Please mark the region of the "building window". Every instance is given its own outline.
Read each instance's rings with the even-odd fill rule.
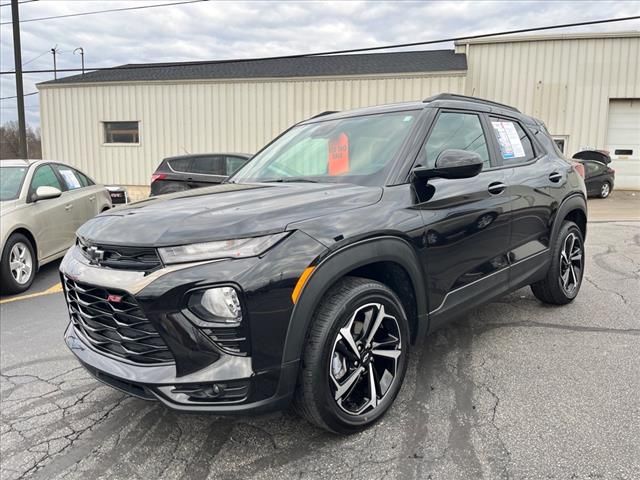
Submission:
[[[120,144],[124,143],[139,144],[139,122],[135,121],[118,121],[116,122],[104,122],[104,133],[105,143],[108,144],[118,143]]]

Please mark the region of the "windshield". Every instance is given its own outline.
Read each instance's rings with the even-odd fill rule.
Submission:
[[[27,171],[28,167],[14,167],[0,167],[0,201],[11,200],[18,198],[23,181]]]
[[[413,110],[331,120],[298,126],[291,129],[254,157],[230,180],[235,183],[280,181],[284,182],[307,181],[341,183],[350,183],[362,185],[383,185],[392,161],[400,149],[416,122],[420,110]]]

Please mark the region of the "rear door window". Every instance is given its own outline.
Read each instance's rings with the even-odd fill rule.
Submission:
[[[87,185],[83,185],[81,180],[76,174],[77,172],[72,168],[60,165],[56,165],[56,169],[62,178],[66,186],[66,190],[73,190],[81,188]]]
[[[216,156],[196,157],[192,159],[191,172],[198,174],[215,175],[226,175],[227,170],[225,157],[217,154]]]
[[[171,169],[177,172],[185,172],[185,173],[190,171],[191,158],[178,158],[167,161]]]
[[[521,163],[526,163],[534,159],[536,155],[531,141],[522,127],[518,122],[508,119],[491,116],[490,121],[500,152],[500,157],[504,165],[509,165]]]

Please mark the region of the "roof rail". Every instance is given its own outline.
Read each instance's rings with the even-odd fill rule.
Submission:
[[[336,113],[339,113],[339,111],[332,111],[328,110],[317,114],[308,118],[310,119],[308,120],[312,119]]]
[[[521,113],[517,108],[508,105],[493,101],[470,96],[448,93],[442,93],[427,98],[422,101],[425,103],[437,100],[453,100],[466,101],[491,105]]]

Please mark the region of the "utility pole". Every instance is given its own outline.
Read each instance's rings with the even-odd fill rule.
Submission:
[[[73,50],[73,54],[77,54],[76,53],[78,50],[80,52],[81,60],[82,75],[84,75],[85,71],[84,55],[84,51],[83,47],[79,47]]]
[[[54,79],[57,79],[57,66],[56,62],[57,48],[57,44],[55,47],[50,50],[52,54],[53,58],[53,65],[54,75]]]
[[[20,31],[18,5],[18,0],[11,0],[13,35],[14,53],[15,73],[18,119],[19,134],[18,141],[18,156],[23,159],[27,159],[26,127],[25,120],[24,95],[22,72],[21,46],[20,37]]]

